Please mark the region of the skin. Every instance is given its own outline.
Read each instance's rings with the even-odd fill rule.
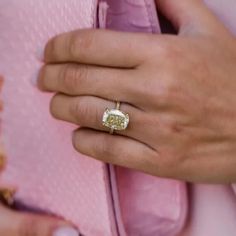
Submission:
[[[56,228],[61,226],[65,226],[66,224],[65,222],[52,218],[52,217],[36,215],[27,213],[22,213],[14,211],[8,208],[1,204],[0,205],[0,235],[9,236],[51,236]]]
[[[55,118],[76,124],[81,127],[73,133],[73,144],[77,151],[102,161],[138,170],[152,175],[184,180],[192,182],[227,183],[236,182],[236,105],[236,41],[234,37],[206,7],[201,0],[184,0],[180,1],[166,0],[157,0],[158,9],[173,23],[179,35],[149,35],[145,34],[116,32],[105,30],[79,30],[56,36],[48,42],[45,51],[45,64],[41,70],[38,81],[39,88],[44,91],[56,93],[52,99],[50,109],[52,114]],[[127,130],[119,132],[114,135],[109,134],[107,128],[102,126],[102,116],[106,108],[114,108],[114,101],[122,101],[121,110],[130,114],[130,123]]]

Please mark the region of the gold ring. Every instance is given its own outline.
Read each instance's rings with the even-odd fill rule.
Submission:
[[[103,119],[102,120],[103,126],[110,128],[110,134],[113,134],[115,130],[121,131],[127,129],[129,122],[129,116],[128,114],[121,111],[120,109],[121,103],[118,101],[117,100],[115,109],[111,109],[107,108],[104,113],[103,115]]]

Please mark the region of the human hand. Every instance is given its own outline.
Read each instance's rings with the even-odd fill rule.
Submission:
[[[62,221],[52,217],[36,215],[28,213],[17,212],[10,209],[0,203],[0,235],[5,236],[62,236],[80,236],[74,228],[70,227],[68,223]]]
[[[236,42],[234,37],[206,7],[201,0],[184,0],[180,1],[166,0],[156,0],[158,7],[177,29],[179,35],[154,35],[135,33],[125,33],[102,30],[80,30],[60,35],[50,40],[45,49],[45,65],[40,72],[38,84],[42,90],[56,93],[51,102],[51,113],[56,118],[80,125],[79,129],[73,134],[73,144],[78,151],[102,161],[134,169],[158,176],[197,182],[227,183],[236,181],[236,77]],[[126,130],[116,132],[116,135],[109,135],[106,128],[102,124],[102,116],[106,108],[114,108],[114,101],[122,101],[121,110],[128,113],[130,117],[130,124]]]

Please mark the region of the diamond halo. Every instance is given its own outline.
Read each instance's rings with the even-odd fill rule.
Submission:
[[[124,130],[128,127],[129,121],[129,116],[128,114],[123,112],[120,110],[119,109],[120,104],[118,103],[117,102],[116,109],[109,109],[107,108],[104,113],[103,116],[102,123],[103,121],[103,126],[107,127],[111,129],[111,133],[113,133],[114,130],[118,130],[119,131]]]

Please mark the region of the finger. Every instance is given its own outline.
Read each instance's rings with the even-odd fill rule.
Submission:
[[[0,204],[0,235],[9,236],[24,236],[28,235],[41,236],[59,236],[63,235],[74,236],[79,236],[78,230],[76,230],[67,223],[63,221],[58,220],[51,217],[34,215],[32,214],[15,212],[4,207]]]
[[[157,7],[172,23],[180,33],[184,33],[188,32],[189,33],[199,31],[205,31],[204,29],[210,30],[214,30],[219,28],[219,23],[216,18],[206,6],[202,0],[183,0],[179,1],[173,0],[156,0]]]
[[[80,126],[102,131],[109,131],[109,128],[103,126],[103,122],[102,122],[104,111],[105,113],[106,108],[114,109],[115,103],[110,101],[95,97],[88,96],[76,97],[70,97],[60,94],[54,96],[51,102],[51,112],[54,117],[58,119],[76,124]],[[145,142],[145,134],[144,130],[145,122],[143,122],[144,116],[143,112],[127,104],[121,103],[121,109],[124,113],[128,113],[130,117],[130,122],[126,130],[120,131],[116,131],[116,133],[122,135],[132,137],[140,140]]]
[[[76,62],[84,64],[93,64],[98,65],[115,67],[130,68],[138,66],[141,62],[145,60],[144,58],[146,50],[145,49],[147,35],[143,34],[126,33],[118,32],[107,30],[80,30],[62,34],[51,39],[46,46],[45,53],[45,63],[72,62]]]
[[[43,67],[39,75],[38,84],[42,90],[46,90],[52,92],[59,92],[64,93],[70,95],[91,95],[100,97],[112,100],[121,100],[125,102],[131,103],[135,100],[133,95],[134,91],[134,72],[131,70],[126,70],[107,68],[93,66],[89,66],[72,64],[63,64],[61,65],[48,65]]]
[[[112,135],[102,132],[86,129],[80,129],[74,132],[73,139],[73,144],[76,150],[83,154],[90,156],[98,160],[113,164],[146,172],[148,171],[149,174],[158,174],[158,169],[157,162],[158,156],[156,152],[148,146],[133,139],[117,135]]]

